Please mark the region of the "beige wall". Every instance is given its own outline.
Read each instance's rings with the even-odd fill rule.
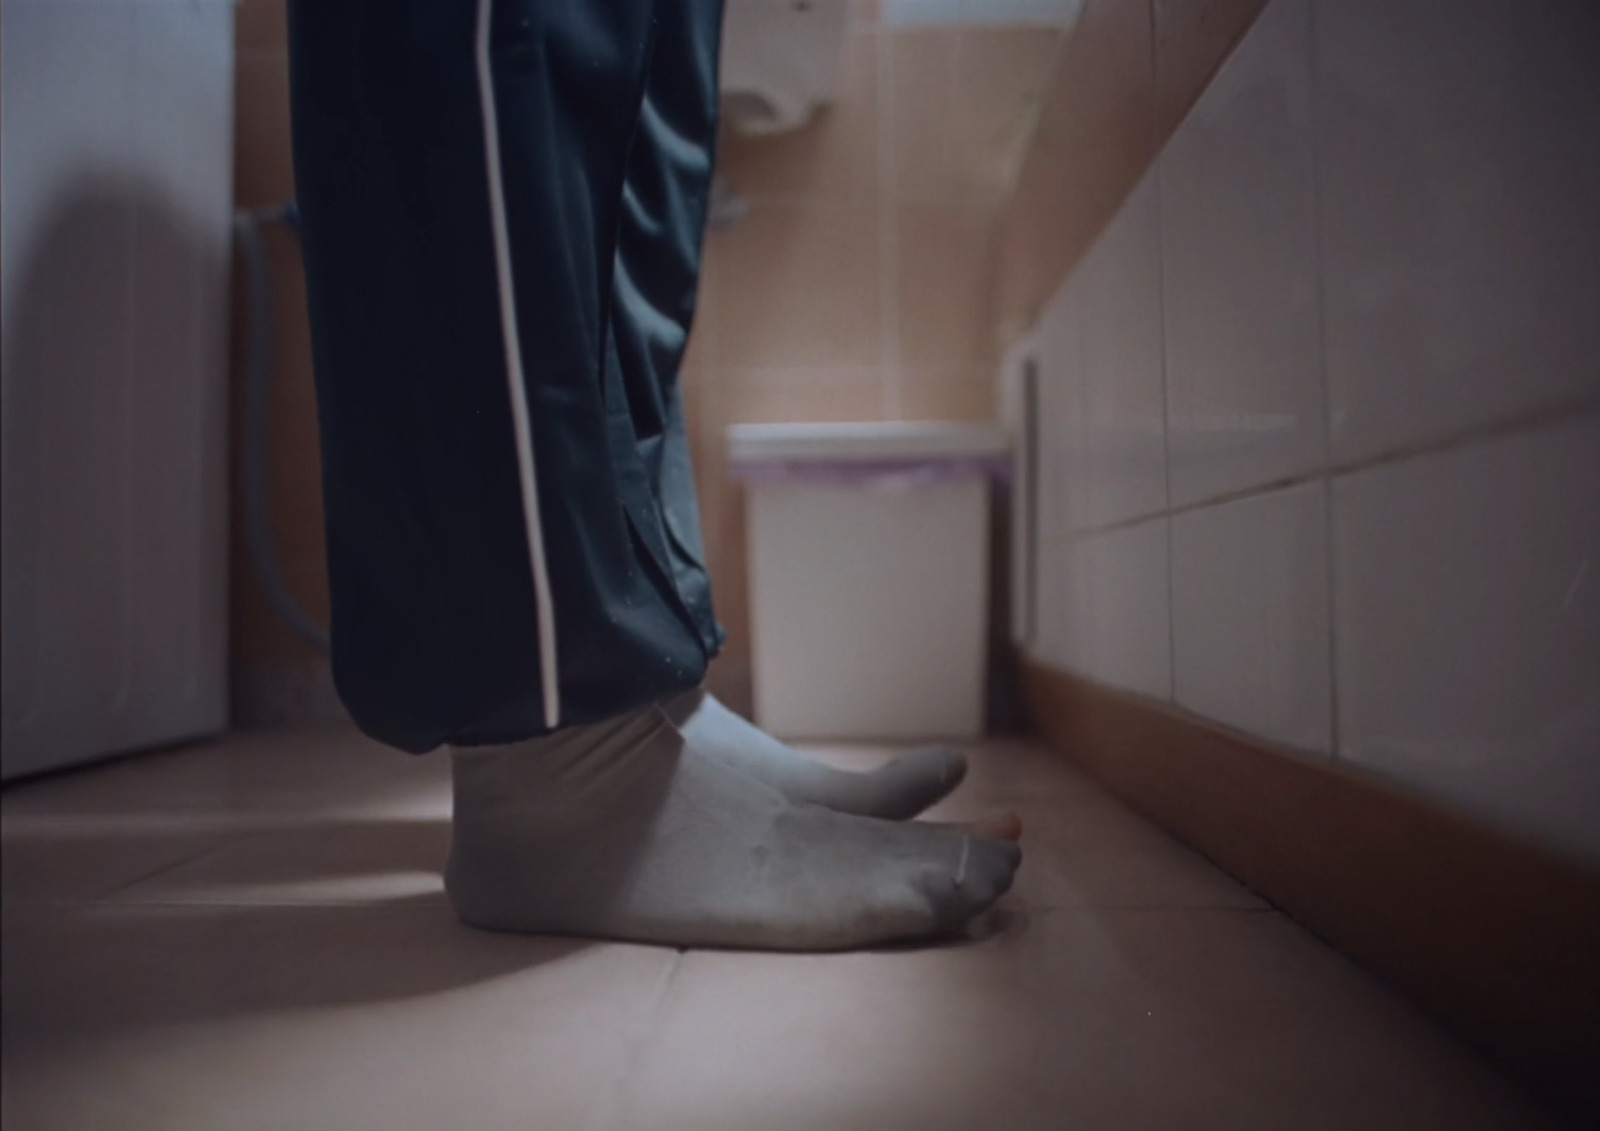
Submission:
[[[1263,5],[1263,0],[1085,0],[1077,25],[1066,42],[1041,109],[1039,122],[1000,228],[1000,259],[993,310],[999,340],[1008,341],[1032,325],[1040,310],[1123,201]]]
[[[708,235],[700,311],[686,368],[706,529],[718,610],[731,636],[713,673],[713,686],[735,704],[747,703],[749,638],[742,491],[724,476],[723,429],[733,422],[904,419],[980,419],[992,416],[995,351],[990,302],[997,228],[1062,37],[1048,28],[886,29],[865,5],[854,14],[839,100],[802,133],[765,139],[725,138],[719,167],[751,211],[735,226]]]
[[[269,418],[271,452],[270,481],[277,552],[286,582],[304,608],[325,625],[329,609],[320,484],[320,466],[303,277],[296,240],[279,227],[267,231],[273,278],[275,367]],[[237,723],[266,723],[338,715],[326,661],[285,627],[268,606],[250,568],[243,536],[241,479],[244,336],[246,328],[240,273],[236,268],[233,342],[231,624],[234,715]],[[294,196],[290,142],[285,10],[283,0],[244,0],[236,14],[237,51],[235,201],[241,209],[279,206]]]
[[[721,433],[731,422],[988,417],[992,410],[994,250],[1001,214],[1061,37],[1049,29],[884,29],[871,2],[854,11],[839,101],[803,132],[772,139],[726,141],[721,168],[751,211],[738,225],[709,235],[700,307],[685,373],[718,610],[731,635],[712,680],[737,706],[748,701],[748,613],[743,561],[742,495],[723,473]],[[278,362],[271,418],[275,530],[287,581],[312,614],[325,619],[327,603],[315,420],[302,282],[296,249],[287,237],[274,239]],[[245,0],[239,11],[237,201],[242,207],[272,206],[292,196],[283,0]],[[272,617],[249,570],[235,522],[233,622],[235,693],[241,721],[272,721],[334,712],[325,664]]]

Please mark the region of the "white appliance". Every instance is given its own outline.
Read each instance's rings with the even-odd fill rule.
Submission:
[[[0,631],[3,708],[0,712],[0,772],[7,778],[220,731],[227,725],[226,373],[233,105],[233,5],[227,0],[7,0],[0,12],[0,147],[0,195],[3,331],[0,335],[0,522]]]

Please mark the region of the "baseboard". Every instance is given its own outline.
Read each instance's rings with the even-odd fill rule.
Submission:
[[[1352,958],[1384,977],[1555,1106],[1589,1125],[1600,1125],[1600,870],[1497,831],[1362,775],[1288,754],[1165,705],[1119,693],[1029,661],[1023,676],[1034,719],[1045,736],[1117,794]]]

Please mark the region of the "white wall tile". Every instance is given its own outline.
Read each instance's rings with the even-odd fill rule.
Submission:
[[[1038,662],[1063,670],[1073,670],[1072,643],[1071,639],[1070,576],[1066,563],[1067,557],[1065,546],[1041,544],[1036,552],[1036,595],[1028,653]]]
[[[1165,418],[1161,324],[1159,198],[1153,172],[1133,192],[1078,268],[1073,283],[1080,296],[1083,372],[1083,400],[1068,466],[1077,470],[1085,495],[1080,527],[1095,527],[1162,512],[1167,506],[1164,425]]]
[[[1168,588],[1168,520],[1164,518],[1124,528],[1081,536],[1072,541],[1066,559],[1069,625],[1066,633],[1072,670],[1111,686],[1166,701],[1171,698],[1171,659]]]
[[[1310,753],[1326,755],[1331,747],[1331,697],[1325,485],[1315,483],[1179,514],[1172,521],[1172,587],[1174,699],[1181,706],[1247,732]]]
[[[1317,298],[1317,266],[1310,95],[1310,0],[1275,0],[1264,11],[1169,142],[1160,163],[1168,431],[1172,502],[1186,504],[1310,471],[1323,465],[1326,447]]]
[[[1070,530],[1082,524],[1083,502],[1087,485],[1087,461],[1082,458],[1082,444],[1084,388],[1080,294],[1074,280],[1066,281],[1041,316],[1038,329],[1040,390],[1038,534],[1040,545],[1053,545],[1063,540]]]
[[[1593,416],[1558,427],[1383,467],[1334,483],[1334,579],[1340,757],[1402,779],[1435,796],[1600,860],[1600,420]]]
[[[1408,445],[1555,400],[1600,391],[1600,207],[1600,68],[1594,65],[1594,45],[1600,41],[1600,7],[1548,0],[1315,0],[1314,37],[1320,207],[1325,274],[1324,330],[1334,458],[1346,460]]]

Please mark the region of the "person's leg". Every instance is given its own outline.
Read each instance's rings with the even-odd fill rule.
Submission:
[[[632,377],[625,389],[658,500],[676,581],[715,651],[724,635],[714,619],[679,376],[684,341],[674,330],[692,319],[709,195],[710,156],[716,142],[716,20],[695,17],[695,2],[661,26],[639,128],[628,163],[629,192],[617,243],[616,323],[623,373]],[[948,750],[916,751],[869,775],[845,772],[805,757],[735,714],[713,697],[698,689],[663,703],[663,708],[693,745],[778,789],[791,800],[813,802],[845,812],[899,819],[912,817],[956,789],[967,769],[962,755]],[[697,0],[708,14],[716,1]]]
[[[547,3],[540,0],[306,0],[291,5],[291,66],[295,160],[321,426],[336,684],[358,725],[381,741],[408,751],[523,740],[568,725],[600,721],[696,685],[711,646],[670,576],[656,505],[625,400],[613,327],[612,272],[629,154],[656,24],[649,2]]]
[[[508,748],[457,753],[453,760],[458,821],[446,883],[457,910],[467,922],[490,929],[565,933],[687,945],[828,949],[933,935],[962,925],[1008,889],[1021,852],[1016,843],[947,827],[875,820],[799,804],[689,745],[659,710],[648,707],[608,723],[571,729]]]
[[[477,5],[317,1],[291,9],[296,156],[324,446],[336,678],[347,706],[369,734],[413,752],[451,744],[456,802],[448,890],[461,917],[481,926],[675,942],[792,947],[842,946],[931,933],[965,921],[1010,885],[1017,847],[961,830],[872,821],[796,803],[685,740],[653,704],[697,685],[721,636],[661,499],[661,428],[649,409],[678,364],[689,325],[710,167],[708,121],[714,124],[716,5],[478,0]]]

